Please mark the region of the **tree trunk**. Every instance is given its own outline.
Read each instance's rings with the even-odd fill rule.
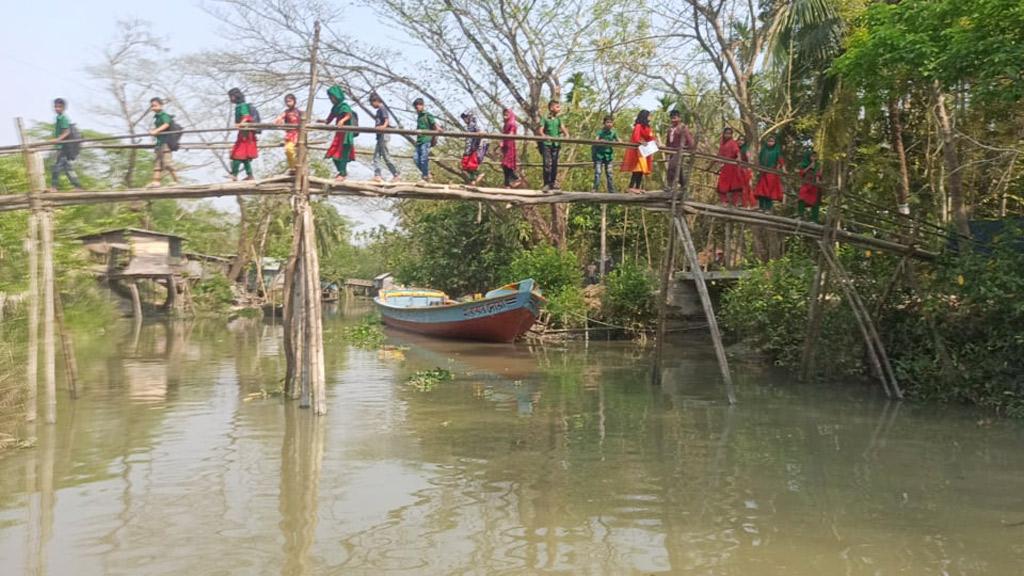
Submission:
[[[249,257],[251,249],[251,238],[248,232],[248,212],[243,198],[238,195],[237,200],[239,208],[239,234],[237,248],[237,253],[232,263],[228,273],[228,279],[234,282],[238,281],[244,272],[249,262]]]
[[[900,173],[900,187],[897,194],[897,205],[901,214],[909,215],[910,177],[903,137],[903,127],[900,115],[900,106],[897,100],[894,98],[889,100],[888,105],[890,124],[890,133],[894,149],[897,155]]]
[[[951,121],[946,104],[946,94],[937,84],[935,88],[936,110],[943,147],[943,159],[945,171],[947,191],[949,196],[951,215],[959,235],[966,238],[970,238],[967,209],[963,194],[962,183],[956,140]],[[964,238],[959,238],[958,243],[963,244]]]

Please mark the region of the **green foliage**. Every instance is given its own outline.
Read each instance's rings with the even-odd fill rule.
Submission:
[[[234,300],[231,282],[222,276],[216,276],[199,282],[192,291],[194,305],[198,310],[217,313],[224,312],[232,305]]]
[[[645,268],[626,262],[608,274],[605,283],[606,288],[602,304],[606,320],[632,328],[641,328],[653,319],[656,311],[654,295],[655,283],[649,271]]]
[[[846,53],[835,61],[834,71],[870,90],[899,90],[901,83],[909,81],[927,85],[934,81],[945,87],[966,86],[984,101],[1014,103],[1024,96],[1024,45],[1019,41],[1024,35],[1024,8],[1018,0],[905,0],[898,3],[878,2],[870,6],[862,19],[861,26],[852,36]]]
[[[517,221],[512,215],[495,209],[468,202],[416,202],[402,205],[401,223],[404,233],[391,239],[390,248],[396,264],[396,278],[403,283],[443,290],[454,296],[488,290],[501,284],[502,275],[519,248]]]
[[[724,295],[721,312],[722,325],[733,335],[752,342],[780,364],[793,365],[798,362],[807,320],[808,292],[814,275],[814,263],[805,253],[791,252],[783,257],[755,268],[732,289]]]
[[[1024,346],[1024,301],[1014,295],[1024,294],[1024,238],[1017,233],[1007,233],[990,253],[974,253],[948,257],[922,278],[920,297],[909,295],[884,318],[885,333],[891,336],[890,353],[899,376],[910,394],[920,398],[969,402],[992,408],[1017,417],[1024,417],[1024,363],[1020,360]]]
[[[555,291],[544,294],[547,300],[545,308],[552,320],[555,327],[572,328],[579,328],[584,326],[587,312],[587,307],[582,289],[575,285],[567,285]]]
[[[453,374],[448,370],[439,367],[434,369],[417,371],[408,379],[407,384],[413,387],[420,392],[429,392],[442,383],[453,380]]]
[[[343,332],[344,340],[355,347],[366,349],[373,349],[380,348],[384,343],[386,339],[382,329],[379,316],[368,316],[355,325],[346,327]]]
[[[575,257],[571,252],[561,251],[551,246],[543,245],[519,253],[509,266],[505,276],[509,282],[532,278],[536,281],[538,287],[546,294],[558,294],[568,287],[579,287],[582,283],[582,273]]]

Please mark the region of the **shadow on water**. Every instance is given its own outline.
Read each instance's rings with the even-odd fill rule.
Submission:
[[[0,551],[5,575],[178,573],[283,574],[683,573],[724,575],[911,574],[1012,574],[1024,563],[1024,488],[1024,431],[1018,423],[986,419],[965,409],[891,403],[858,384],[801,385],[780,369],[736,363],[740,405],[725,404],[713,352],[699,337],[681,339],[666,350],[661,387],[650,386],[651,353],[620,341],[557,349],[447,342],[388,332],[389,344],[408,347],[401,355],[334,345],[327,350],[330,413],[320,420],[273,395],[283,371],[279,324],[241,319],[230,324],[174,322],[110,327],[102,337],[80,338],[81,398],[61,403],[57,426],[36,425],[37,447],[0,456]],[[448,368],[455,378],[426,391],[406,384],[409,373],[436,367]],[[331,315],[332,331],[356,320],[365,306]]]

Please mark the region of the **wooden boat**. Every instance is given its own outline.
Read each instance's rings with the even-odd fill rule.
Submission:
[[[511,342],[529,330],[536,320],[545,299],[535,290],[535,283],[531,278],[495,289],[476,299],[451,300],[443,291],[415,288],[398,288],[382,290],[374,300],[386,325],[408,331],[437,337],[494,342]]]

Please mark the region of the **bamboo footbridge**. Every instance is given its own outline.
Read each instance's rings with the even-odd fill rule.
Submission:
[[[285,394],[319,415],[327,413],[319,265],[311,198],[341,197],[471,201],[516,206],[567,204],[615,204],[636,207],[666,214],[672,228],[661,273],[658,332],[653,381],[659,382],[664,340],[668,285],[676,243],[681,243],[708,321],[728,403],[736,402],[730,370],[709,292],[691,233],[692,217],[706,217],[809,239],[821,250],[813,285],[802,375],[814,373],[814,342],[820,326],[827,277],[831,277],[852,307],[863,337],[872,372],[880,380],[887,395],[903,397],[872,317],[835,255],[836,242],[900,255],[906,259],[933,259],[937,254],[906,242],[903,238],[865,234],[845,229],[838,210],[829,210],[825,225],[775,215],[694,201],[685,188],[633,195],[590,192],[527,190],[416,182],[379,183],[332,180],[311,176],[309,152],[318,144],[309,141],[310,132],[352,132],[536,142],[556,140],[566,144],[637,147],[631,143],[476,132],[430,131],[302,124],[298,125],[251,124],[236,128],[185,130],[186,134],[243,130],[298,130],[296,173],[249,181],[175,186],[160,188],[59,192],[46,191],[42,154],[54,145],[28,142],[22,120],[17,119],[20,146],[0,146],[0,154],[22,154],[31,187],[22,193],[0,195],[0,211],[28,210],[29,306],[27,380],[29,419],[35,419],[40,367],[42,371],[46,422],[56,421],[56,339],[59,330],[71,397],[76,395],[74,360],[66,331],[61,328],[60,300],[54,281],[53,211],[68,206],[163,199],[202,199],[230,196],[279,196],[291,198],[293,225],[292,252],[285,269],[284,346],[286,355]],[[741,165],[755,171],[776,173],[786,179],[792,176],[736,160],[686,150],[664,152],[684,154],[691,183],[697,160]],[[313,104],[318,82],[317,56],[320,25],[316,26],[310,54],[310,86],[304,118],[313,118]],[[103,142],[139,139],[138,133],[81,140],[84,148],[149,148],[136,143],[120,145]],[[181,148],[211,149],[210,143],[182,144]],[[834,201],[842,191],[830,190]]]

